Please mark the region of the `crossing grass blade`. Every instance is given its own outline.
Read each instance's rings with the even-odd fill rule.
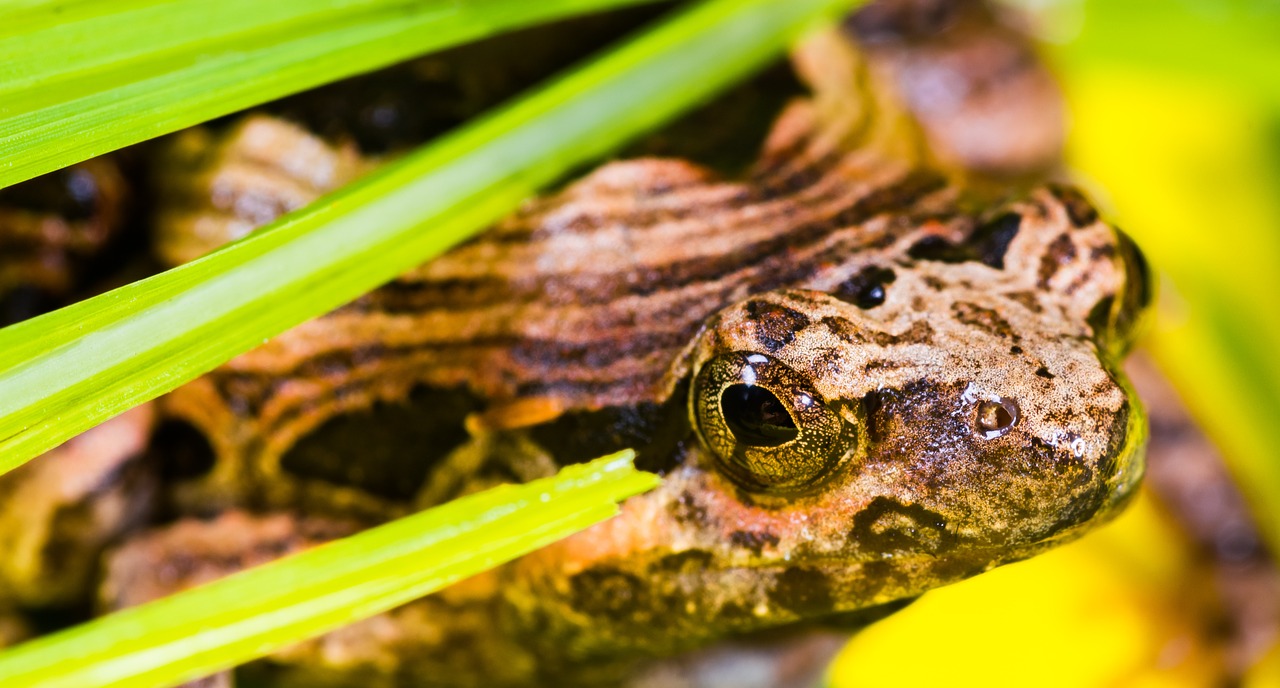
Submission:
[[[617,502],[657,486],[658,477],[633,469],[633,452],[627,451],[586,464],[568,467],[557,476],[518,486],[498,487],[227,578],[0,652],[0,684],[10,688],[71,688],[164,686],[202,676],[260,657],[286,645],[386,611],[609,518],[617,512]]]
[[[134,143],[344,77],[385,66],[415,56],[539,22],[653,0],[450,0],[142,0],[90,0],[75,3],[41,0],[0,5],[0,188]]]
[[[779,54],[799,32],[849,6],[849,0],[799,0],[782,4],[763,0],[708,0],[692,7],[544,87],[328,197],[206,257],[70,307],[0,330],[0,474],[128,408],[168,391],[299,322],[328,311],[437,254],[510,211],[520,201],[574,167],[611,151],[631,136],[654,127]]]

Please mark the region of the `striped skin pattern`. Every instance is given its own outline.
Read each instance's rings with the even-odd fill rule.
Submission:
[[[836,34],[823,34],[796,50],[794,65],[814,94],[784,110],[750,175],[730,181],[680,160],[643,159],[611,163],[525,208],[490,232],[324,318],[302,325],[169,396],[164,412],[201,430],[215,453],[214,468],[182,492],[196,510],[231,505],[300,508],[376,520],[411,506],[288,471],[290,451],[333,419],[405,400],[417,389],[462,390],[479,401],[464,423],[471,437],[440,461],[421,489],[431,493],[442,472],[504,470],[519,480],[552,471],[585,436],[638,446],[642,463],[665,474],[662,487],[624,503],[622,516],[375,622],[401,658],[389,677],[360,630],[296,649],[278,660],[302,671],[342,671],[428,685],[517,685],[540,681],[613,682],[640,658],[668,656],[730,637],[820,620],[835,624],[1066,541],[1110,517],[1127,501],[1142,472],[1143,415],[1116,366],[1151,295],[1138,251],[1070,188],[1046,186],[994,207],[974,207],[960,187],[929,171],[907,120],[886,98],[875,98],[857,54]],[[148,561],[201,558],[162,532],[125,549],[113,563],[113,581],[146,579]]]

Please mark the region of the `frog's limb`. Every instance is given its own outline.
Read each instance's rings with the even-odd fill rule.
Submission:
[[[0,602],[9,601],[25,607],[63,606],[82,602],[89,597],[102,549],[123,536],[146,517],[153,502],[154,478],[143,455],[154,417],[150,404],[136,408],[80,435],[39,458],[0,478],[0,562]]]
[[[244,671],[270,674],[270,685],[291,686],[361,685],[373,688],[403,685],[427,686],[528,685],[536,668],[536,658],[504,632],[500,615],[495,612],[499,573],[491,572],[468,579],[429,597],[285,649]],[[209,521],[187,519],[135,539],[109,556],[106,579],[100,592],[100,605],[107,610],[130,606],[183,590],[347,534],[360,528],[356,523],[281,514],[258,516],[235,511]],[[230,674],[223,674],[193,686],[227,688],[234,684]]]
[[[233,510],[211,521],[186,519],[136,538],[106,556],[104,580],[99,590],[99,607],[106,612],[143,603],[226,576],[239,570],[354,532],[359,527],[354,523],[315,518],[298,518],[281,514],[260,517]],[[187,688],[231,688],[234,684],[231,672],[224,672],[183,685]]]
[[[558,467],[550,455],[530,439],[525,431],[489,431],[468,420],[467,426],[476,431],[469,440],[446,456],[419,493],[415,501],[417,508],[428,508],[468,494],[506,483],[522,483],[555,474]]]

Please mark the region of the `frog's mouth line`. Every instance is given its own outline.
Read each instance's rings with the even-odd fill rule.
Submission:
[[[834,554],[804,555],[765,559],[749,563],[710,567],[713,571],[730,573],[737,571],[758,573],[765,570],[782,571],[798,567],[822,569],[830,571],[872,567],[915,568],[943,568],[967,564],[977,569],[966,575],[973,575],[998,566],[1023,560],[1078,539],[1107,518],[1087,518],[1087,519],[1044,536],[1035,536],[1019,542],[958,544],[943,551],[908,550],[847,556]],[[1104,509],[1113,509],[1109,504]]]

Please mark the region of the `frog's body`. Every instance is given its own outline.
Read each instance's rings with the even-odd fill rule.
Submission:
[[[114,605],[128,604],[501,480],[534,478],[625,445],[638,448],[642,465],[665,475],[662,487],[624,503],[622,516],[432,598],[288,652],[277,661],[358,679],[470,685],[613,681],[639,659],[669,656],[727,638],[847,617],[1036,553],[1105,520],[1128,498],[1140,475],[1143,422],[1135,400],[1113,367],[1127,347],[1134,321],[1148,300],[1147,277],[1135,248],[1068,188],[1043,188],[989,211],[970,210],[957,187],[923,169],[896,113],[850,98],[858,63],[842,40],[826,35],[799,52],[797,63],[816,93],[783,113],[754,172],[743,182],[724,181],[687,162],[651,159],[612,163],[523,211],[486,234],[330,315],[297,328],[170,396],[164,412],[197,428],[213,444],[213,470],[180,486],[180,501],[196,512],[239,506],[319,512],[323,517],[225,515],[214,521],[182,523],[128,545],[113,561],[104,596]],[[351,421],[417,398],[417,455],[380,466],[323,438],[379,431]]]
[[[351,682],[360,685],[613,684],[644,660],[673,656],[722,641],[821,625],[846,627],[866,613],[1062,542],[1105,520],[1127,500],[1141,474],[1142,414],[1116,368],[1150,294],[1138,251],[1070,188],[1044,187],[990,208],[977,208],[961,187],[929,168],[906,119],[884,99],[868,99],[859,59],[843,39],[826,33],[797,51],[795,66],[814,94],[784,110],[750,174],[731,182],[686,161],[652,158],[611,163],[522,211],[485,234],[337,311],[286,333],[163,399],[157,447],[197,436],[210,450],[170,454],[169,492],[184,520],[134,539],[110,557],[101,597],[108,607],[128,606],[500,481],[531,479],[624,446],[639,449],[641,465],[665,476],[661,488],[626,501],[619,517],[442,593],[275,656],[285,683]],[[363,172],[367,162],[275,120],[255,119],[212,148],[200,139],[200,164],[185,157],[167,183],[187,189],[166,213],[160,251],[180,259],[241,233]],[[401,433],[398,453],[380,456],[376,433]]]

